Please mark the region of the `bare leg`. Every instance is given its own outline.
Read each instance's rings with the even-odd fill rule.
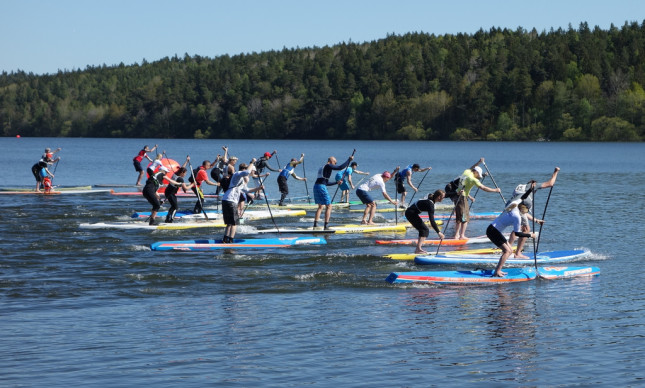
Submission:
[[[377,205],[376,202],[372,202],[370,207],[371,207],[369,218],[367,224],[374,224],[373,219],[373,218],[375,214]]]
[[[332,206],[330,205],[325,205],[325,224],[329,224],[327,223],[329,222],[332,210]]]
[[[429,253],[421,248],[426,238],[422,236],[419,236],[415,252],[416,254],[427,253]]]
[[[499,248],[501,248],[503,252],[498,263],[494,273],[494,276],[501,277],[505,276],[507,274],[501,271],[501,270],[507,258],[512,254],[512,249],[508,242],[506,243]]]
[[[144,172],[143,170],[141,171],[139,171],[139,175],[136,181],[136,185],[140,185],[140,182],[143,176]]]
[[[318,205],[318,207],[315,214],[314,221],[314,227],[316,227],[318,222],[319,221],[323,206],[324,205]]]

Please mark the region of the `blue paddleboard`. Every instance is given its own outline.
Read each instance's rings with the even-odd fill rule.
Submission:
[[[545,267],[538,267],[538,275],[540,278],[549,279],[570,278],[572,277],[595,276],[600,273],[600,268],[591,266],[587,267],[556,266],[547,266]]]
[[[301,245],[319,245],[326,244],[326,239],[317,237],[282,237],[280,238],[256,239],[236,239],[231,243],[223,243],[222,240],[207,240],[165,241],[153,243],[150,246],[151,250],[158,251],[176,250],[185,251],[199,251],[225,249],[256,249],[279,248]]]
[[[422,265],[468,265],[472,266],[479,265],[497,265],[501,254],[472,254],[472,255],[444,253],[437,255],[419,255],[414,258],[415,264]],[[537,253],[537,264],[552,264],[570,261],[586,257],[592,253],[588,250],[578,249],[576,250],[563,250]],[[530,266],[536,264],[532,255],[526,255],[531,257],[528,259],[516,259],[511,256],[505,261],[505,266]]]
[[[536,278],[536,273],[535,268],[529,267],[524,268],[513,268],[505,269],[506,276],[502,277],[493,277],[494,270],[455,271],[432,271],[410,272],[392,272],[385,280],[391,283],[425,283],[448,284],[484,284],[520,282],[532,280]]]

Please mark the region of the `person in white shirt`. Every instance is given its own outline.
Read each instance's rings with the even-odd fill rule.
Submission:
[[[237,225],[239,225],[239,216],[238,205],[242,192],[249,193],[265,189],[263,185],[250,189],[246,187],[246,179],[255,169],[254,160],[248,165],[242,163],[239,167],[239,171],[233,174],[230,180],[230,184],[222,199],[222,207],[223,219],[226,226],[224,236],[222,240],[223,243],[232,243],[236,232]]]
[[[356,193],[362,203],[366,205],[366,207],[362,219],[361,224],[374,225],[373,218],[376,211],[377,204],[370,196],[369,191],[378,188],[382,191],[383,197],[396,206],[397,201],[391,199],[386,190],[385,183],[391,179],[392,175],[390,172],[386,171],[381,174],[376,174],[357,188]]]

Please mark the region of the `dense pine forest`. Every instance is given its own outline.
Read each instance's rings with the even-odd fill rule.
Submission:
[[[3,73],[0,77],[0,136],[199,138],[355,139],[464,140],[637,141],[645,140],[645,22],[634,22],[604,30],[586,25],[542,32],[493,28],[473,34],[441,35],[418,33],[391,35],[375,42],[344,43],[329,47],[300,48],[213,58],[185,55],[132,65],[100,66],[42,75],[21,72]]]

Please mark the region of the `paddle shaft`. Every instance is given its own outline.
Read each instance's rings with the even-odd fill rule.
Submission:
[[[302,164],[303,172],[303,176],[305,179],[303,182],[304,182],[306,190],[308,202],[311,204],[311,198],[309,194],[308,187],[308,183],[306,179],[306,174],[305,161],[304,156],[303,158]]]
[[[413,202],[414,197],[418,191],[421,187],[421,185],[425,179],[427,175],[430,170],[426,170],[426,171],[422,179],[417,187],[417,191],[414,192],[408,203],[412,204]]]
[[[200,207],[203,214],[207,221],[209,221],[209,219],[206,212],[204,208],[204,201],[201,189],[200,188],[197,184],[196,178],[194,174],[194,171],[192,167],[192,165],[189,161],[189,166],[193,180],[195,191],[197,196],[200,203]]]
[[[544,209],[542,219],[544,221],[546,213],[549,202],[553,188],[553,186],[551,186]],[[539,248],[539,245],[542,232],[542,229],[544,222],[540,225],[540,227],[539,234],[537,238],[537,242],[535,250],[537,252]],[[535,204],[533,204],[534,208]]]
[[[443,230],[446,231],[452,217],[455,212],[455,207],[453,207],[453,209],[444,226]],[[437,250],[435,254],[436,256],[438,253],[443,241],[443,238],[441,238],[439,243],[437,247]]]
[[[499,189],[499,187],[496,182],[487,165],[484,161],[483,163],[484,165],[493,182],[495,186],[495,187]],[[503,200],[504,206],[506,206],[506,201],[500,189],[499,195],[500,194],[501,199]]]
[[[273,216],[266,192],[264,188],[262,188],[262,190],[267,207],[272,221],[279,235],[281,233],[277,225]],[[259,182],[261,187],[263,186],[263,182],[261,177],[258,177]]]
[[[332,198],[331,202],[333,205],[334,200],[340,186],[340,184],[338,184],[336,188],[336,190]],[[345,168],[341,177],[345,177],[344,176],[346,172],[349,167],[351,160]],[[351,155],[351,157],[353,157],[356,151],[356,149],[354,149]]]

